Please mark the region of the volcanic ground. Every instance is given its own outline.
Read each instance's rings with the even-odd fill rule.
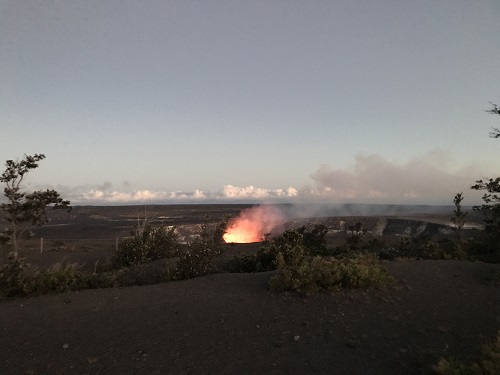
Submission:
[[[246,274],[216,274],[200,278],[163,284],[93,290],[0,301],[0,374],[346,374],[429,374],[440,357],[454,356],[466,359],[478,353],[481,344],[492,342],[500,328],[499,265],[481,262],[418,260],[383,262],[398,283],[386,289],[346,290],[332,294],[321,294],[305,298],[292,293],[274,294],[267,289],[267,283],[273,272]],[[81,263],[91,268],[113,254],[116,238],[128,235],[131,227],[146,214],[143,207],[75,207],[70,213],[58,212],[48,226],[37,229],[24,250],[29,261],[44,267],[60,261]],[[350,223],[360,220],[369,235],[388,239],[423,233],[433,236],[449,236],[449,214],[430,212],[418,213],[404,212],[397,215],[379,215],[373,216],[335,215],[289,218],[285,228],[323,223],[329,227],[330,245],[342,240],[342,233]],[[247,205],[208,205],[204,206],[157,206],[146,209],[157,224],[178,226],[187,241],[206,220],[217,222],[228,216],[236,217]],[[227,244],[225,259],[255,252],[261,244]]]

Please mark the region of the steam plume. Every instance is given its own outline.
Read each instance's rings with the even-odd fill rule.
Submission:
[[[242,243],[259,242],[263,240],[265,235],[269,233],[283,225],[285,221],[285,216],[281,210],[276,206],[262,205],[247,209],[242,211],[239,216],[229,221],[224,238],[225,242],[230,243]]]

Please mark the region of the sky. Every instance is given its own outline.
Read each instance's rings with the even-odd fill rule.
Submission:
[[[75,204],[291,202],[429,204],[452,204],[455,193],[464,191],[464,204],[478,204],[481,194],[468,189],[478,179],[500,175],[500,141],[488,137],[491,127],[500,127],[500,117],[485,112],[500,101],[500,4],[497,0],[403,1],[399,0],[237,1],[100,0],[74,1],[0,0],[0,161],[21,160],[24,154],[45,153],[46,159],[26,178],[25,189],[54,188]]]

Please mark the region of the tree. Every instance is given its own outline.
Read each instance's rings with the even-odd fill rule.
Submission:
[[[48,189],[45,191],[39,190],[31,193],[23,192],[21,184],[25,176],[29,171],[37,168],[39,161],[45,159],[45,155],[41,154],[36,154],[32,156],[25,155],[23,160],[19,162],[11,160],[7,160],[5,164],[6,168],[0,178],[0,182],[5,183],[4,194],[7,199],[7,203],[2,203],[1,208],[5,213],[3,219],[9,223],[8,227],[1,232],[3,241],[7,242],[11,245],[12,249],[11,253],[14,259],[18,259],[20,252],[20,240],[28,229],[33,226],[40,226],[46,224],[49,220],[47,214],[47,208],[51,206],[56,209],[61,208],[69,209],[70,202],[62,199],[57,191]]]
[[[457,238],[457,243],[455,247],[456,253],[455,255],[460,259],[464,259],[466,255],[465,250],[465,242],[463,234],[463,230],[465,223],[465,216],[468,214],[462,210],[461,202],[463,201],[463,193],[457,193],[454,199],[455,208],[453,212],[453,216],[450,219],[453,224],[454,224],[456,232]]]
[[[482,199],[485,204],[473,207],[474,210],[482,212],[484,216],[485,229],[489,232],[498,235],[500,238],[500,194],[500,177],[494,178],[496,179],[491,178],[487,180],[479,180],[470,188],[476,190],[485,190],[488,192],[483,195]]]
[[[491,114],[495,114],[500,115],[500,109],[496,104],[490,103],[493,107],[492,109],[488,110],[486,111]],[[491,132],[490,133],[490,137],[495,138],[500,138],[500,128],[493,128]]]
[[[486,192],[482,198],[484,204],[480,206],[474,206],[473,210],[482,212],[484,215],[485,230],[493,236],[493,240],[495,241],[500,238],[500,177],[495,178],[490,178],[486,180],[477,180],[475,185],[471,186],[471,189],[478,190],[485,190]],[[500,108],[495,104],[491,103],[493,108],[487,111],[488,113],[500,115]],[[490,137],[495,138],[500,138],[500,128],[493,128],[490,133]]]

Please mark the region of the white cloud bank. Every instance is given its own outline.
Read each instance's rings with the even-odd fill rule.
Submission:
[[[242,187],[238,187],[230,185],[226,185],[223,189],[222,197],[230,199],[262,199],[294,197],[298,196],[298,190],[292,187],[285,190],[281,189],[277,189],[255,188],[254,186]]]
[[[196,190],[192,193],[172,192],[168,192],[147,190],[136,190],[131,192],[117,191],[115,190],[107,191],[96,189],[92,189],[88,192],[77,195],[73,198],[76,201],[100,201],[104,202],[117,203],[157,201],[163,201],[185,199],[183,200],[203,199],[207,197],[202,191]]]
[[[476,164],[450,172],[451,161],[445,152],[435,151],[423,156],[407,161],[390,161],[377,154],[356,156],[354,164],[349,168],[335,168],[325,165],[320,166],[311,176],[314,185],[298,189],[294,187],[273,189],[251,186],[240,187],[227,184],[217,191],[161,191],[145,189],[132,190],[129,183],[124,183],[121,188],[116,188],[109,182],[93,186],[82,186],[71,188],[60,186],[54,187],[62,196],[75,204],[113,205],[128,204],[218,203],[262,203],[297,202],[346,203],[437,204],[451,204],[455,193],[464,192],[465,198],[464,204],[478,204],[483,193],[470,190],[470,186],[478,179],[488,176]]]
[[[285,189],[270,189],[251,186],[241,187],[230,185],[224,186],[221,191],[207,192],[198,189],[191,192],[175,191],[172,192],[149,190],[148,189],[127,191],[114,189],[111,183],[105,182],[104,184],[91,187],[88,186],[84,187],[70,188],[59,186],[55,188],[65,199],[69,199],[73,204],[107,204],[162,203],[204,203],[252,201],[281,201],[286,202],[298,195],[298,190],[292,187]]]

